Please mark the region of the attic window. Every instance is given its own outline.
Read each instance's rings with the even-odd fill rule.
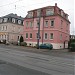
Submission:
[[[15,18],[12,18],[12,22],[15,23]]]
[[[3,19],[0,19],[0,23],[4,22],[3,21]]]
[[[9,18],[4,18],[4,22],[7,22],[7,19]]]
[[[53,8],[49,8],[47,9],[46,10],[46,15],[48,16],[49,15],[53,15],[54,13],[54,9]]]
[[[21,24],[21,20],[18,20],[18,24]]]

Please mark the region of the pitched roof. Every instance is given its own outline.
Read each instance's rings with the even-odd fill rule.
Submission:
[[[24,20],[24,18],[20,16],[19,16],[16,14],[10,13],[10,14],[3,16],[3,18],[6,17],[10,18],[8,17],[16,18],[22,20]]]

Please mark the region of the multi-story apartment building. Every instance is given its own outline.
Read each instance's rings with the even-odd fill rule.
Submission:
[[[67,48],[68,48],[68,44],[70,32],[70,22],[68,18],[68,14],[67,14],[61,9],[57,6],[57,3],[55,3],[55,6],[49,6],[33,10],[29,11],[28,12],[28,13],[24,20],[24,31],[23,33],[24,37],[24,41],[27,42],[27,45],[34,46],[37,44],[38,26],[40,22],[40,39],[39,43],[41,44],[42,43],[50,43],[52,44],[54,49]]]
[[[21,16],[17,16],[17,14],[14,14],[12,13],[5,16],[1,17],[0,18],[0,41],[6,40],[7,41],[13,43],[13,42],[17,42],[22,34],[23,32],[23,20],[24,20]]]

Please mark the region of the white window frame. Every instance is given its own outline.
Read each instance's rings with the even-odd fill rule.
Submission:
[[[27,32],[26,34],[26,39],[28,39],[27,35],[29,34]]]
[[[33,27],[33,22],[30,22],[30,27]]]
[[[26,27],[28,27],[29,22],[27,20],[26,23]]]
[[[2,32],[4,30],[4,26],[2,26],[1,28]]]
[[[3,19],[0,19],[0,23],[4,22],[3,21]]]
[[[46,9],[46,16],[53,15],[54,13],[54,8],[50,8]]]
[[[48,27],[48,22],[49,21],[45,20],[45,24],[44,27]]]
[[[60,40],[62,40],[62,34],[60,34]]]
[[[4,26],[4,30],[6,31],[7,30],[7,26]]]
[[[18,20],[18,24],[21,24],[21,20]]]
[[[54,22],[56,21],[52,20],[50,20],[50,27],[54,27]],[[53,21],[53,25],[52,26],[52,21]]]
[[[32,39],[31,35],[33,34],[31,32],[30,34],[30,39]]]
[[[63,10],[61,10],[61,16],[65,15],[64,14]]]
[[[37,17],[41,16],[40,15],[40,10],[37,10]]]
[[[33,16],[33,12],[28,12],[28,18],[32,18]]]
[[[16,22],[15,18],[12,18],[12,22],[15,23]]]
[[[46,33],[44,35],[44,39],[47,40],[48,38],[48,33]],[[47,34],[47,38],[46,39],[46,34]]]
[[[7,22],[8,18],[4,18],[4,21],[2,22]]]
[[[39,20],[36,20],[36,27],[39,27]]]
[[[51,40],[53,40],[54,39],[54,35],[53,33],[50,33],[50,41]],[[53,34],[52,36],[51,34],[52,34]]]

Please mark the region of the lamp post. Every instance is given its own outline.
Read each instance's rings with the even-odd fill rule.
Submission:
[[[37,37],[38,35],[37,42],[37,49],[39,49],[39,45],[40,35],[40,22],[41,12],[41,8],[39,11],[39,15],[38,19],[39,17],[38,26],[38,32]]]

